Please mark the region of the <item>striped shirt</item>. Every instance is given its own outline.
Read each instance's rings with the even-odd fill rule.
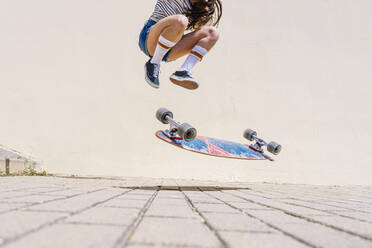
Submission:
[[[181,14],[185,14],[185,10],[190,10],[192,7],[189,1],[190,0],[157,0],[157,2],[153,13],[151,17],[150,16],[150,20],[157,22],[164,18],[172,15]]]

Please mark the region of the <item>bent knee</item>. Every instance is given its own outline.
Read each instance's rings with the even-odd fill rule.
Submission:
[[[188,24],[188,18],[186,16],[182,15],[176,15],[172,16],[172,26],[174,26],[174,28],[179,29],[185,30],[187,28]]]
[[[203,31],[206,37],[207,36],[210,40],[217,41],[218,41],[220,35],[218,30],[214,27],[210,26],[206,27],[203,27]]]

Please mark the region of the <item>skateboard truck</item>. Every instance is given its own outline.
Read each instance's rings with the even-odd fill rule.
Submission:
[[[170,124],[169,134],[172,136],[170,138],[178,139],[182,139],[188,142],[194,140],[197,135],[197,133],[196,129],[187,123],[182,124],[178,122],[173,119],[173,113],[167,109],[165,108],[159,108],[156,113],[156,118],[161,122],[164,124]]]
[[[246,129],[243,135],[244,137],[250,141],[256,141],[256,143],[252,145],[249,146],[251,149],[257,152],[262,153],[264,152],[263,147],[266,146],[267,146],[267,150],[271,153],[275,155],[278,155],[280,152],[282,148],[283,147],[279,144],[273,141],[269,143],[268,143],[262,139],[257,136],[257,132],[253,130],[249,129]]]

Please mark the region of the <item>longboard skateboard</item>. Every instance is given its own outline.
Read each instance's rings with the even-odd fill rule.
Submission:
[[[250,141],[256,141],[256,143],[252,145],[242,144],[234,142],[218,139],[208,137],[198,136],[195,128],[186,123],[181,124],[174,120],[172,112],[164,108],[160,108],[156,114],[158,120],[165,124],[170,124],[170,128],[165,130],[158,130],[156,133],[156,137],[166,142],[183,149],[203,154],[220,157],[237,159],[252,160],[266,160],[275,161],[271,157],[265,154],[262,148],[266,145],[268,151],[276,155],[281,151],[281,146],[275,142],[266,143],[265,141],[257,137],[257,133],[249,128],[245,131],[243,136]]]

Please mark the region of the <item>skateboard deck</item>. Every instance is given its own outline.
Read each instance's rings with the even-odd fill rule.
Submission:
[[[242,144],[234,142],[217,139],[208,137],[198,136],[191,142],[187,142],[181,138],[177,137],[173,137],[169,134],[169,130],[160,130],[156,132],[156,136],[160,139],[183,149],[195,152],[213,156],[228,158],[248,160],[267,160],[274,161],[271,157],[263,153],[258,152],[253,150],[247,145]]]

